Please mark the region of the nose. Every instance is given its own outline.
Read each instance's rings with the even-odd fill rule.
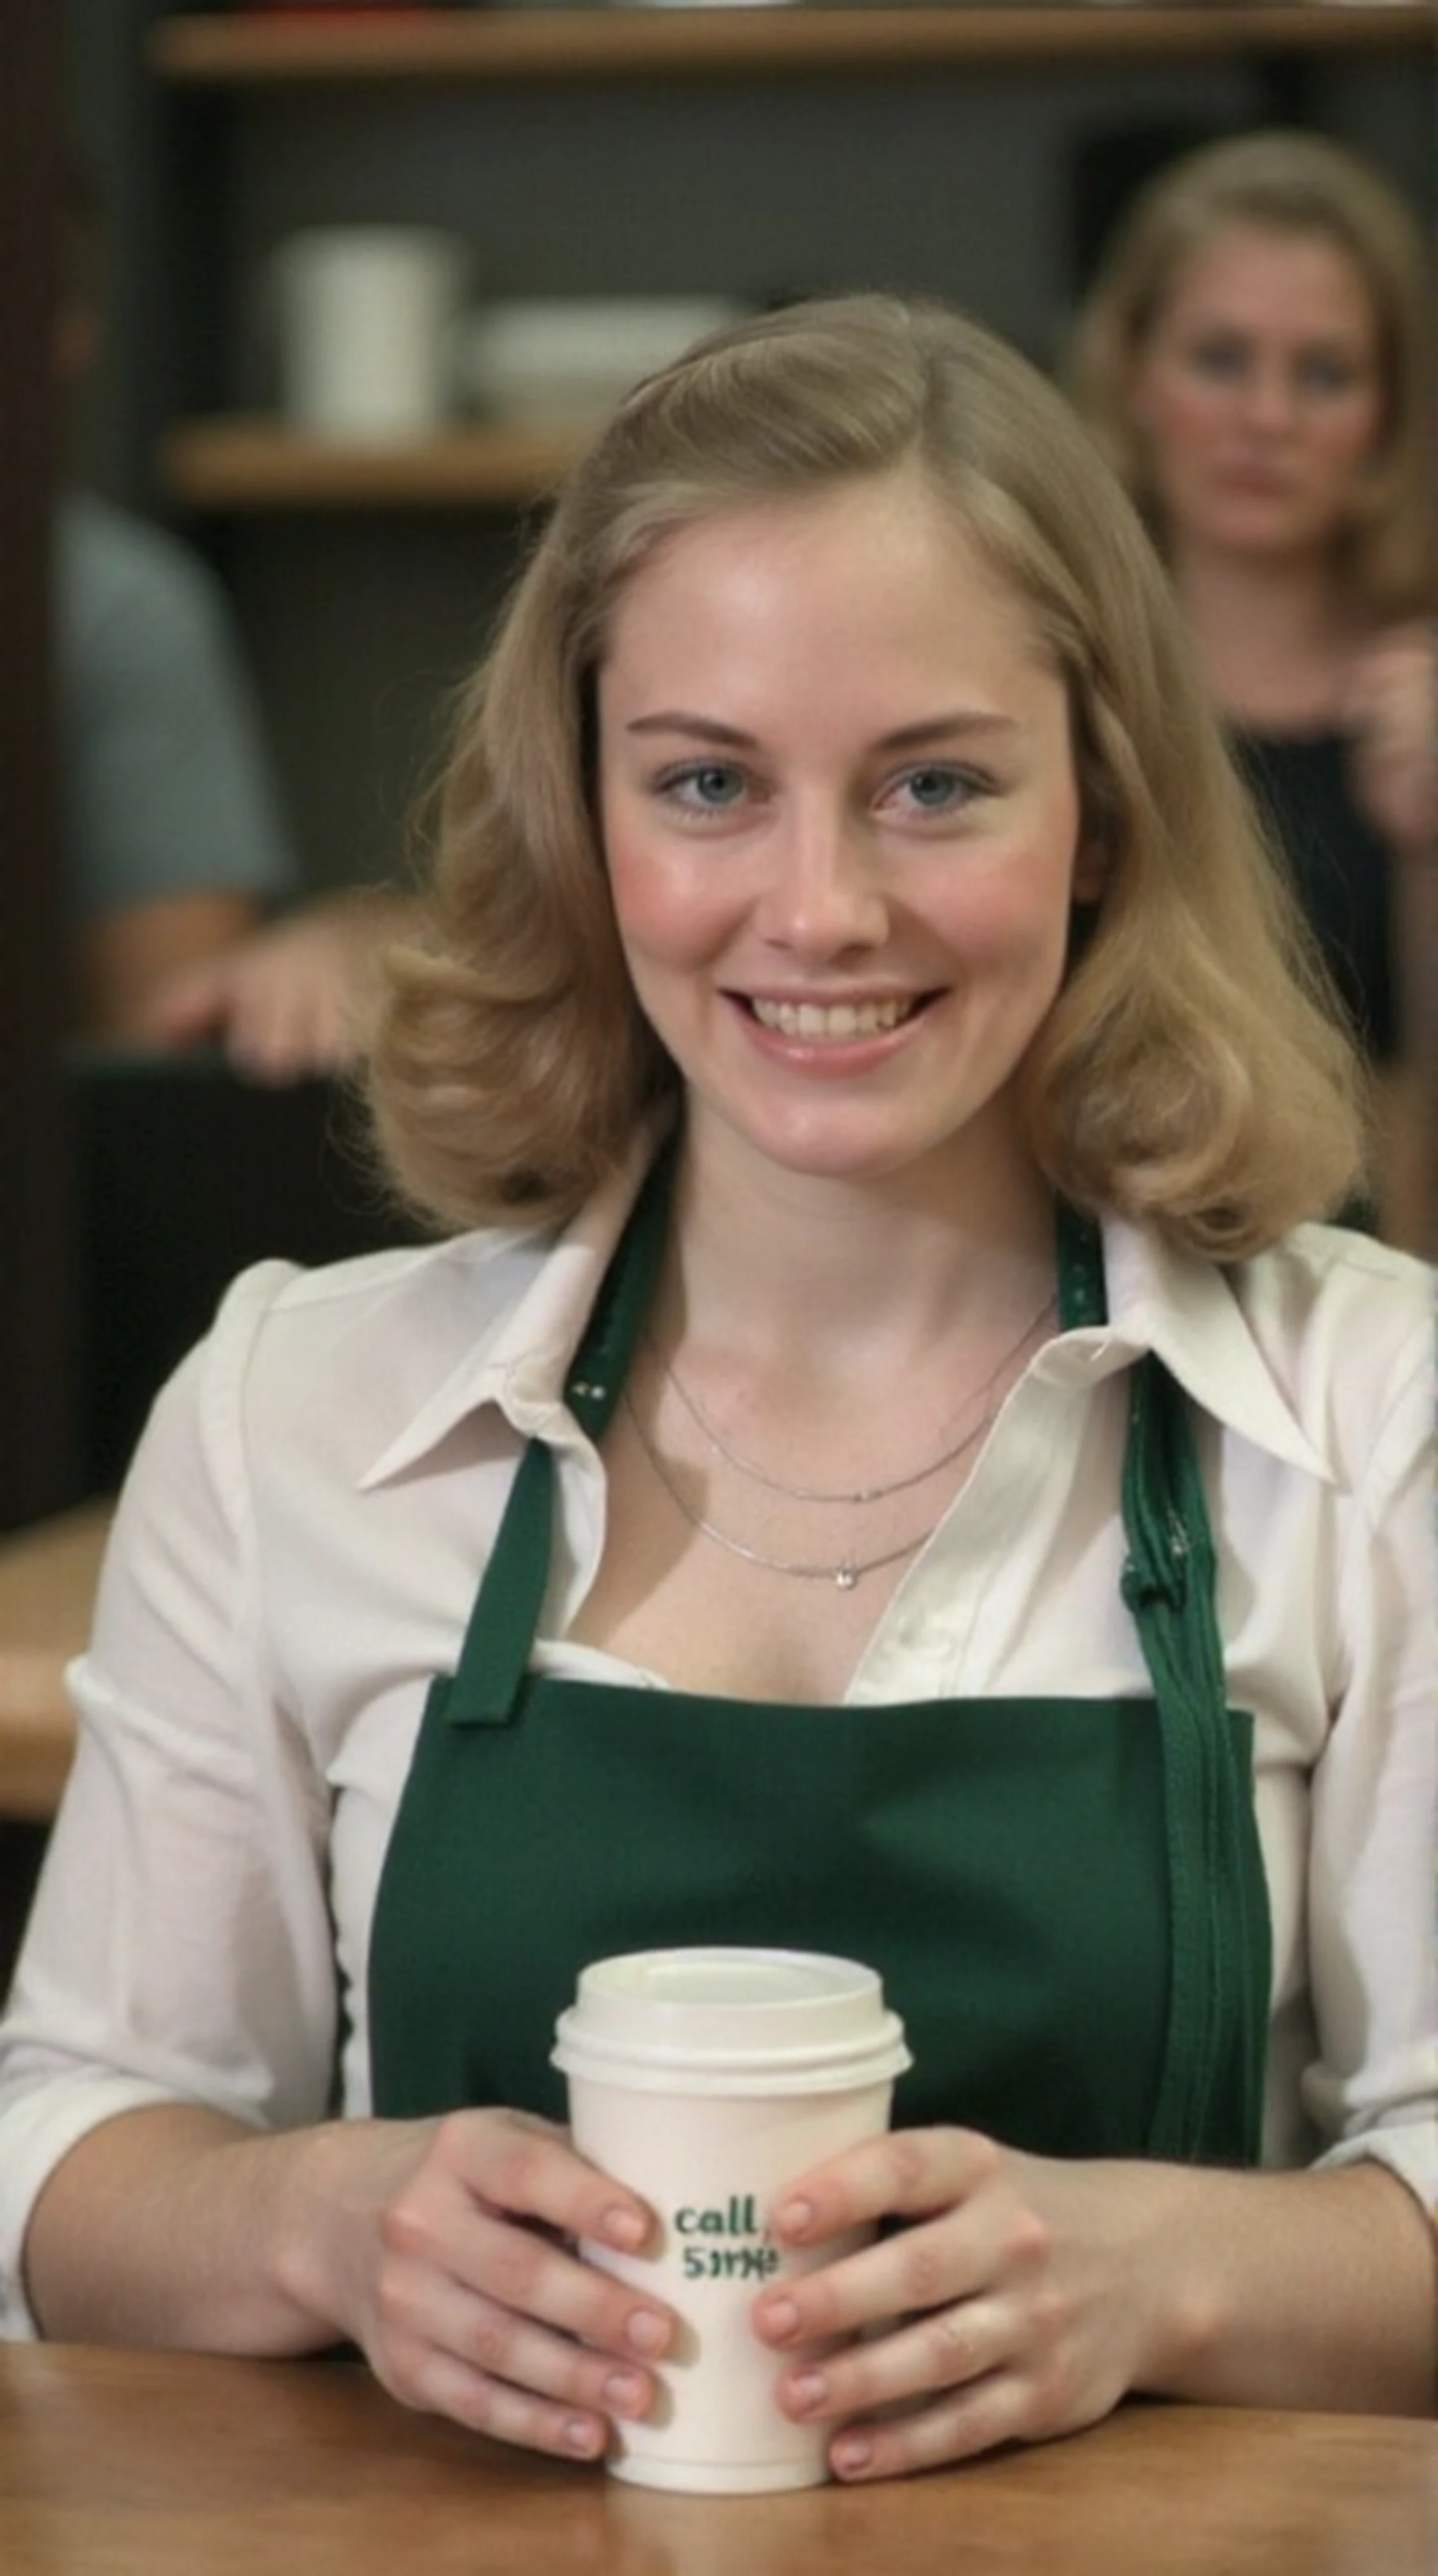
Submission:
[[[759,932],[772,945],[803,957],[825,961],[849,950],[875,948],[888,937],[889,909],[879,864],[861,820],[847,814],[817,807],[792,813],[776,833],[769,853],[768,876],[756,909]]]
[[[1246,409],[1251,422],[1265,428],[1280,430],[1287,428],[1295,417],[1298,409],[1298,389],[1290,369],[1279,360],[1252,367],[1245,384]]]

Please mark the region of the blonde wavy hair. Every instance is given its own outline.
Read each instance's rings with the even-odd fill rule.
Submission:
[[[1170,163],[1140,189],[1113,231],[1076,319],[1062,374],[1070,394],[1161,547],[1165,538],[1144,435],[1133,414],[1132,391],[1137,365],[1188,261],[1215,236],[1235,224],[1329,242],[1350,258],[1360,278],[1376,328],[1383,399],[1382,426],[1351,524],[1340,544],[1335,566],[1359,615],[1374,625],[1427,612],[1438,597],[1433,470],[1434,302],[1438,278],[1419,226],[1384,180],[1343,146],[1312,134],[1269,128],[1206,145]]]
[[[1076,931],[1068,976],[1023,1068],[1028,1136],[1052,1185],[1082,1207],[1127,1212],[1214,1258],[1244,1256],[1307,1215],[1329,1211],[1358,1183],[1363,1159],[1360,1077],[1302,925],[1224,748],[1163,573],[1136,516],[1062,396],[984,327],[941,305],[865,295],[800,304],[723,330],[632,393],[565,482],[481,667],[463,692],[433,818],[432,935],[394,953],[368,1080],[379,1147],[407,1200],[444,1225],[562,1219],[578,1207],[679,1079],[638,1009],[620,949],[594,817],[594,694],[616,600],[667,537],[717,513],[915,470],[1027,606],[1067,690],[1086,846],[1103,853],[1106,890]]]

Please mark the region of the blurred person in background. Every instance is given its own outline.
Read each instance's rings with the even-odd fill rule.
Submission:
[[[55,623],[62,824],[75,929],[75,1034],[108,1043],[166,1049],[217,1041],[241,1073],[278,1082],[339,1070],[360,1051],[372,964],[381,941],[410,917],[406,897],[364,887],[301,901],[301,882],[235,620],[221,584],[193,550],[170,532],[68,480],[57,497],[54,538]],[[96,361],[103,323],[101,218],[95,189],[77,162],[67,174],[54,360],[61,389],[72,395]]]
[[[1343,1007],[1377,1076],[1376,1222],[1395,1239],[1431,1252],[1438,1229],[1434,1163],[1438,1053],[1438,652],[1435,648],[1433,268],[1417,223],[1387,184],[1346,149],[1318,136],[1274,130],[1209,143],[1166,166],[1139,191],[1111,233],[1077,320],[1069,388],[1161,546],[1238,758],[1274,831]]]

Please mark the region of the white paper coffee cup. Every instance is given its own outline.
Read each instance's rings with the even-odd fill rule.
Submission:
[[[648,2202],[657,2219],[656,2239],[637,2257],[586,2244],[586,2258],[670,2304],[684,2323],[678,2348],[656,2369],[661,2391],[650,2419],[618,2427],[609,2466],[619,2478],[669,2488],[735,2493],[805,2486],[823,2481],[832,2426],[793,2423],[778,2409],[776,2382],[797,2356],[770,2352],[752,2332],[751,2308],[765,2285],[835,2259],[861,2236],[800,2252],[781,2249],[769,2236],[766,2217],[774,2201],[806,2168],[886,2129],[895,2079],[911,2062],[898,2016],[886,2007],[877,1973],[851,1960],[779,1950],[711,1948],[636,1953],[596,1962],[582,1971],[575,2002],[559,2019],[553,2061],[568,2078],[572,2135],[582,2154]]]

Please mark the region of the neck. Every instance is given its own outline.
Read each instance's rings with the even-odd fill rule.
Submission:
[[[692,1122],[680,1159],[670,1263],[659,1301],[665,1338],[718,1342],[817,1378],[836,1372],[891,1371],[906,1353],[927,1353],[1040,1305],[1054,1274],[1053,1211],[1050,1189],[1026,1154],[1017,1153],[976,1176],[947,1162],[864,1183],[791,1172],[749,1153],[726,1131],[706,1133],[702,1121]]]
[[[1331,721],[1342,699],[1346,659],[1353,642],[1352,624],[1326,558],[1310,555],[1265,560],[1181,546],[1171,553],[1171,574],[1198,650],[1200,662],[1222,712],[1239,723],[1303,726]]]

